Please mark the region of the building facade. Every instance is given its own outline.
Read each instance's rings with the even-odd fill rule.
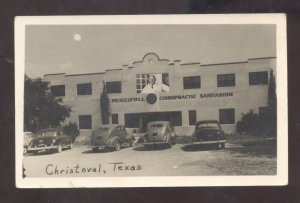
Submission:
[[[73,106],[70,118],[65,122],[74,121],[79,125],[82,134],[90,135],[91,131],[101,125],[100,100],[104,82],[109,99],[110,123],[117,123],[124,124],[127,129],[143,129],[148,122],[156,120],[167,120],[172,122],[178,135],[191,135],[196,121],[212,119],[220,121],[225,132],[234,133],[236,129],[236,123],[242,118],[242,113],[246,113],[252,110],[256,113],[260,113],[267,106],[269,71],[276,68],[276,57],[271,57],[248,59],[247,61],[217,64],[183,63],[179,60],[172,61],[161,59],[154,53],[148,53],[141,60],[117,69],[106,70],[106,72],[69,75],[62,73],[45,75],[44,80],[50,82],[52,92],[57,96],[62,97],[65,104]]]

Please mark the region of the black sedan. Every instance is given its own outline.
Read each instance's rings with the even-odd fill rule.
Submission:
[[[220,148],[225,148],[226,139],[225,137],[225,133],[222,129],[220,124],[219,121],[215,120],[201,120],[203,121],[198,121],[196,124],[194,133],[192,134],[193,142],[194,145],[201,145],[212,144],[216,145]]]
[[[28,153],[32,153],[36,154],[40,151],[49,151],[61,153],[63,149],[68,148],[72,149],[73,147],[73,137],[63,134],[62,130],[58,129],[43,129],[45,130],[40,130],[37,134],[38,136],[32,139],[29,144],[27,151]]]
[[[116,124],[112,124],[110,125],[104,125],[101,127],[93,131],[89,145],[89,149],[90,147],[95,152],[99,150],[113,150],[117,151],[121,149],[122,146],[132,146],[132,143],[133,145],[135,139],[133,135],[132,134],[128,134],[124,126],[122,125]]]

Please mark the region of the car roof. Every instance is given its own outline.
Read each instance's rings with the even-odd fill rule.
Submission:
[[[198,124],[207,123],[219,123],[219,121],[217,120],[200,120],[202,121],[198,121],[197,124],[198,126]]]

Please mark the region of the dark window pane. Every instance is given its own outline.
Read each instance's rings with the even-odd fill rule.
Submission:
[[[112,118],[112,124],[118,124],[118,114],[112,114],[111,120]]]
[[[183,79],[183,83],[184,89],[193,89],[200,88],[201,86],[201,80],[200,76],[194,76],[190,77],[184,77]]]
[[[267,71],[264,71],[260,72],[250,72],[249,75],[249,85],[253,85],[268,84],[268,73]]]
[[[190,110],[189,113],[189,125],[195,125],[196,123],[196,110]]]
[[[91,129],[92,127],[92,122],[91,115],[80,115],[79,118],[79,129]]]
[[[124,115],[125,117],[125,127],[130,128],[139,128],[139,116],[136,114],[126,114]]]
[[[235,86],[235,74],[221,74],[217,75],[217,86],[220,87]]]
[[[235,110],[233,109],[219,109],[219,120],[221,124],[235,124]]]
[[[121,85],[121,81],[115,81],[111,82],[106,82],[106,89],[107,93],[121,93],[122,91]]]
[[[85,83],[83,84],[77,84],[77,95],[91,95],[92,93],[92,84],[90,83]]]
[[[65,85],[53,85],[55,86],[51,86],[51,91],[54,96],[65,96]]]

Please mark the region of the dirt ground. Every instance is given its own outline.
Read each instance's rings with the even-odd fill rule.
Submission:
[[[106,151],[94,153],[86,146],[77,146],[70,150],[66,150],[60,153],[54,153],[41,152],[37,155],[28,154],[24,156],[23,160],[26,177],[93,177],[97,176],[101,177],[128,176],[207,176],[230,175],[276,175],[277,167],[277,160],[276,139],[263,137],[247,136],[231,136],[226,144],[226,148],[221,150],[213,146],[201,146],[186,144],[179,144],[173,145],[171,149],[161,146],[147,148],[140,144],[130,147],[125,147],[119,151],[111,152]]]

